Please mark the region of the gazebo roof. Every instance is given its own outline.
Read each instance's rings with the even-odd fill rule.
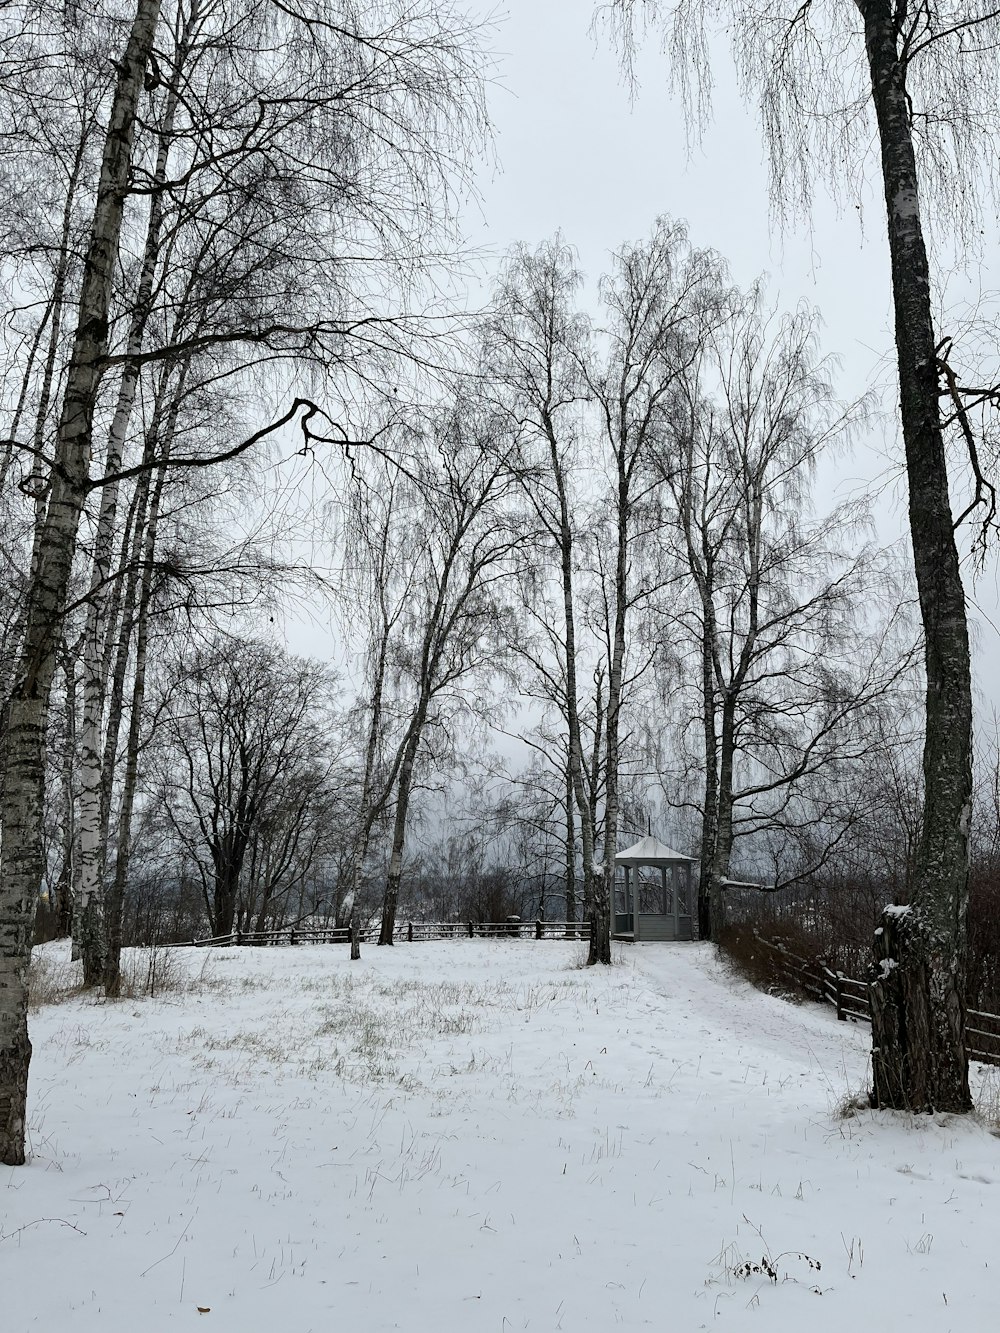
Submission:
[[[615,857],[616,863],[635,865],[661,865],[669,863],[691,862],[697,859],[678,852],[650,835],[641,839],[632,846],[617,853]]]

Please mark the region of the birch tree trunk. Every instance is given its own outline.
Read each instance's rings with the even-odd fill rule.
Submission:
[[[714,605],[709,597],[703,604],[703,617],[701,655],[701,685],[703,714],[704,780],[697,916],[699,939],[706,940],[713,938],[713,922],[711,906],[711,887],[718,827],[719,785],[716,717],[715,672],[712,651],[713,634],[709,614],[714,618]]]
[[[158,514],[166,470],[163,466],[158,472],[154,483],[143,547],[143,566],[136,615],[136,637],[135,662],[120,811],[118,819],[117,848],[114,876],[106,907],[106,944],[103,979],[106,997],[115,999],[120,995],[121,983],[120,964],[124,902],[131,856],[133,815],[138,773],[138,764],[145,689],[150,603]]]
[[[165,459],[169,453],[185,388],[188,366],[185,362],[177,375],[168,403],[167,396],[169,375],[163,375],[157,391],[146,436],[142,459],[144,470],[136,480],[123,540],[122,565],[116,584],[117,607],[114,627],[109,623],[104,652],[104,677],[110,679],[103,761],[101,767],[101,838],[106,844],[110,827],[113,781],[124,709],[126,678],[131,656],[132,637],[136,627],[138,599],[147,580],[144,560],[152,560],[155,553],[159,497],[165,478],[164,467],[153,467],[159,452]],[[151,497],[156,497],[156,513],[150,514]]]
[[[103,719],[106,694],[105,643],[109,581],[114,550],[119,486],[114,480],[102,488],[87,608],[82,669],[83,711],[79,750],[79,821],[81,852],[80,940],[84,987],[100,985],[105,973],[106,935],[104,917],[104,880],[106,850],[102,834],[102,797]],[[120,470],[124,446],[135,403],[140,377],[139,357],[152,305],[153,283],[160,252],[164,191],[170,146],[179,98],[178,74],[182,66],[191,25],[196,21],[198,5],[191,8],[178,48],[164,110],[151,186],[150,207],[143,256],[125,349],[126,357],[108,440],[104,471],[112,476]]]
[[[68,645],[60,655],[65,684],[64,714],[60,773],[62,788],[63,826],[62,831],[63,863],[56,889],[56,906],[57,938],[70,936],[72,929],[74,882],[74,868],[77,860],[75,810],[75,771],[77,694],[75,666],[77,656]]]
[[[574,536],[565,479],[553,428],[547,419],[551,464],[559,498],[560,514],[559,543],[563,601],[566,687],[566,713],[568,736],[568,800],[575,799],[580,824],[583,876],[584,906],[594,903],[594,825],[591,803],[587,794],[579,705],[573,559]],[[567,805],[567,828],[571,830],[573,822],[572,809]],[[567,919],[572,920],[569,910],[570,904],[567,897]]]
[[[350,957],[353,962],[361,958],[359,932],[359,895],[361,875],[375,821],[384,809],[384,800],[374,801],[372,790],[382,728],[382,716],[391,622],[385,611],[384,585],[379,587],[382,616],[381,634],[378,641],[365,751],[365,756],[360,803],[360,822],[352,851],[349,877],[350,909],[347,914],[350,936]]]
[[[931,308],[929,267],[923,236],[904,62],[899,58],[893,6],[886,0],[855,0],[865,24],[865,42],[879,134],[888,226],[902,423],[909,488],[909,522],[924,637],[926,680],[926,728],[923,761],[925,792],[921,837],[910,909],[905,915],[889,909],[876,940],[876,969],[873,988],[873,1093],[879,1105],[922,1111],[966,1111],[971,1109],[965,1041],[964,995],[970,815],[972,796],[972,721],[971,676],[965,600],[955,540],[939,408],[937,362]]]
[[[588,788],[585,796],[594,846],[597,840],[600,780],[602,769],[602,742],[605,735],[604,718],[603,671],[595,671],[594,690],[595,714],[593,739],[587,772]],[[590,896],[586,897],[586,884],[585,889],[584,914],[585,919],[591,919],[598,890],[598,878],[596,871],[592,868]],[[600,882],[603,889],[603,876]]]
[[[110,113],[93,221],[85,260],[77,328],[67,371],[55,451],[56,457],[38,562],[28,589],[25,634],[10,700],[3,748],[2,849],[0,856],[0,1162],[8,1166],[24,1164],[27,1084],[31,1049],[27,1027],[27,978],[34,914],[43,871],[42,826],[45,782],[44,747],[56,649],[68,593],[81,511],[87,494],[94,414],[107,348],[109,312],[125,199],[127,195],[136,114],[159,15],[159,0],[140,0],[120,66]]]
[[[379,946],[392,945],[401,879],[409,801],[412,789],[414,767],[427,711],[427,702],[422,697],[410,726],[400,767],[390,857],[385,888],[379,942]]]
[[[733,777],[735,753],[735,693],[730,688],[723,700],[719,747],[719,762],[714,834],[709,879],[709,911],[711,938],[718,939],[725,927],[725,916],[723,883],[729,872],[733,841],[733,816],[734,808]]]
[[[576,916],[576,834],[574,814],[574,787],[572,771],[568,763],[567,768],[564,797],[566,819],[565,842],[565,920],[569,923],[575,922]],[[567,934],[572,935],[572,931],[567,925]]]
[[[611,915],[614,895],[619,805],[620,719],[623,686],[626,622],[628,599],[628,549],[629,481],[625,465],[625,442],[619,448],[618,465],[617,543],[614,594],[614,620],[605,725],[605,789],[604,861],[601,891],[595,894],[588,964],[611,964]]]

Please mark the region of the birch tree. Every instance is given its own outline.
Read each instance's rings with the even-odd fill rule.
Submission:
[[[532,520],[558,563],[559,621],[550,618],[551,607],[539,593],[534,575],[522,601],[521,614],[535,623],[544,643],[540,652],[531,651],[533,636],[517,635],[519,649],[541,683],[544,696],[564,715],[567,734],[565,780],[567,913],[575,880],[574,822],[579,821],[582,851],[583,897],[586,916],[593,911],[595,842],[593,807],[587,790],[578,665],[584,659],[578,617],[580,528],[587,522],[584,496],[575,481],[584,427],[580,405],[588,392],[583,367],[588,351],[589,323],[574,306],[581,280],[568,245],[559,236],[532,251],[520,246],[508,256],[494,299],[484,339],[484,353],[492,391],[496,392],[516,443],[515,461]]]
[[[984,179],[983,163],[995,160],[1000,133],[1000,15],[991,4],[895,3],[891,0],[855,0],[855,5],[824,3],[732,6],[726,10],[736,64],[745,94],[756,100],[768,144],[774,202],[786,216],[810,203],[818,175],[837,185],[862,165],[874,136],[885,202],[911,545],[923,628],[926,683],[923,822],[911,903],[888,912],[877,935],[873,1017],[874,1098],[881,1105],[919,1110],[965,1111],[971,1108],[964,1038],[964,982],[972,776],[972,696],[967,615],[954,528],[940,399],[938,347],[945,332],[934,327],[927,226],[936,217],[959,242],[975,227]],[[629,51],[639,23],[658,24],[694,119],[704,114],[710,82],[710,44],[717,14],[699,0],[614,0],[608,9]]]
[[[598,418],[601,444],[610,462],[609,566],[605,583],[608,666],[604,740],[605,798],[602,887],[596,898],[589,962],[610,963],[611,910],[617,845],[623,702],[630,678],[626,657],[629,616],[649,597],[655,585],[640,573],[639,548],[657,534],[662,523],[656,508],[660,483],[652,466],[654,451],[661,446],[675,387],[698,355],[719,314],[724,273],[718,257],[692,247],[682,224],[660,218],[649,239],[621,248],[616,255],[613,271],[601,284],[607,318],[605,359],[588,363],[585,376]]]
[[[867,754],[866,717],[897,681],[906,661],[895,660],[895,642],[881,625],[888,569],[863,538],[864,515],[849,505],[816,516],[810,491],[818,462],[845,442],[853,411],[837,403],[818,354],[814,314],[803,308],[779,321],[767,315],[759,286],[736,298],[679,387],[661,467],[673,500],[671,518],[695,604],[672,622],[691,643],[698,670],[704,765],[699,930],[703,938],[718,937],[723,925],[723,889],[736,834],[752,835],[779,823],[807,782],[825,769],[829,787],[844,765]]]
[[[342,595],[347,616],[355,624],[359,615],[366,628],[363,677],[366,690],[356,709],[361,749],[360,778],[355,788],[355,814],[349,858],[344,877],[347,888],[338,915],[350,928],[351,960],[360,959],[360,901],[361,879],[374,829],[386,813],[392,796],[392,784],[386,781],[386,750],[392,717],[392,666],[395,643],[412,590],[416,566],[410,555],[412,534],[410,523],[413,488],[408,478],[386,459],[362,459],[358,484],[352,486],[348,501]]]
[[[160,467],[162,458],[117,461],[97,447],[105,419],[114,430],[115,387],[123,410],[136,372],[226,348],[259,349],[236,359],[240,368],[282,365],[286,373],[279,392],[291,405],[260,430],[250,426],[234,439],[216,440],[208,456],[175,449],[168,462],[172,470],[203,468],[247,452],[275,428],[321,409],[291,396],[290,371],[305,366],[370,383],[383,375],[387,358],[411,352],[416,330],[402,282],[424,276],[441,255],[455,177],[484,124],[475,25],[420,4],[320,4],[303,12],[270,3],[196,5],[205,57],[195,75],[170,70],[169,57],[151,64],[160,17],[159,3],[141,1],[123,26],[107,99],[95,99],[99,164],[73,317],[77,328],[61,374],[62,391],[54,442],[40,453],[21,429],[4,441],[4,461],[25,456],[35,462],[35,554],[27,582],[20,651],[6,712],[0,929],[0,1161],[23,1161],[24,1103],[30,1047],[27,1038],[24,989],[34,902],[41,880],[44,743],[56,643],[68,610],[80,520],[89,498]],[[149,231],[163,195],[158,300],[173,310],[168,275],[195,271],[169,261],[201,248],[216,282],[205,306],[219,314],[216,324],[166,328],[144,315],[147,266],[140,256],[133,303],[115,304],[119,264],[129,269],[123,237]],[[99,887],[100,838],[95,829],[101,685],[92,671],[86,728],[88,884]],[[95,570],[90,653],[100,644],[109,543],[102,539]],[[155,131],[179,83],[168,162],[161,182]],[[169,6],[163,20],[179,41],[192,6]],[[232,220],[242,215],[260,229],[232,241]],[[386,309],[387,274],[400,281],[396,309]],[[112,499],[105,500],[105,533],[115,527]],[[57,46],[65,17],[60,10],[50,30]],[[333,431],[332,445],[339,450],[348,431]]]
[[[159,0],[139,0],[120,64],[104,149],[100,181],[85,261],[73,349],[67,370],[37,571],[30,587],[23,643],[8,706],[3,761],[2,849],[0,857],[0,1161],[13,1166],[24,1162],[25,1107],[30,1046],[27,1033],[26,980],[34,906],[41,878],[41,822],[44,799],[44,743],[58,632],[70,578],[80,515],[86,494],[95,406],[106,352],[112,283],[127,189],[137,108],[159,13]]]
[[[405,690],[403,722],[388,773],[395,806],[378,944],[392,945],[402,873],[409,811],[422,746],[431,722],[441,725],[454,710],[466,703],[457,697],[458,688],[494,671],[505,637],[497,585],[509,576],[519,537],[507,511],[515,481],[507,465],[501,427],[492,414],[479,405],[458,403],[443,408],[428,430],[426,461],[418,476],[421,494],[410,532],[419,563],[411,581],[412,592],[395,655],[395,672]]]

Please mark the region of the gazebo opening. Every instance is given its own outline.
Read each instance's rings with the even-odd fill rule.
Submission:
[[[695,859],[677,852],[650,835],[615,855],[616,870],[613,933],[616,938],[638,941],[693,940],[691,908],[691,868]]]

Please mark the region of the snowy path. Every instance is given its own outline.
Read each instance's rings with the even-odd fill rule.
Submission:
[[[106,1007],[77,999],[34,1016],[32,1167],[0,1176],[0,1262],[4,1333],[129,1333],[193,1327],[232,1333],[406,1330],[410,1333],[595,1333],[648,1328],[680,1333],[702,1329],[990,1333],[1000,1319],[1000,1141],[978,1122],[833,1114],[844,1093],[863,1087],[868,1031],[837,1023],[832,1011],[774,1000],[723,974],[704,946],[648,946],[627,950],[614,970],[580,970],[578,945],[463,941],[368,951],[359,966],[332,948],[218,951],[191,992]],[[766,1258],[779,1279],[740,1270]],[[173,955],[196,973],[207,955]]]

